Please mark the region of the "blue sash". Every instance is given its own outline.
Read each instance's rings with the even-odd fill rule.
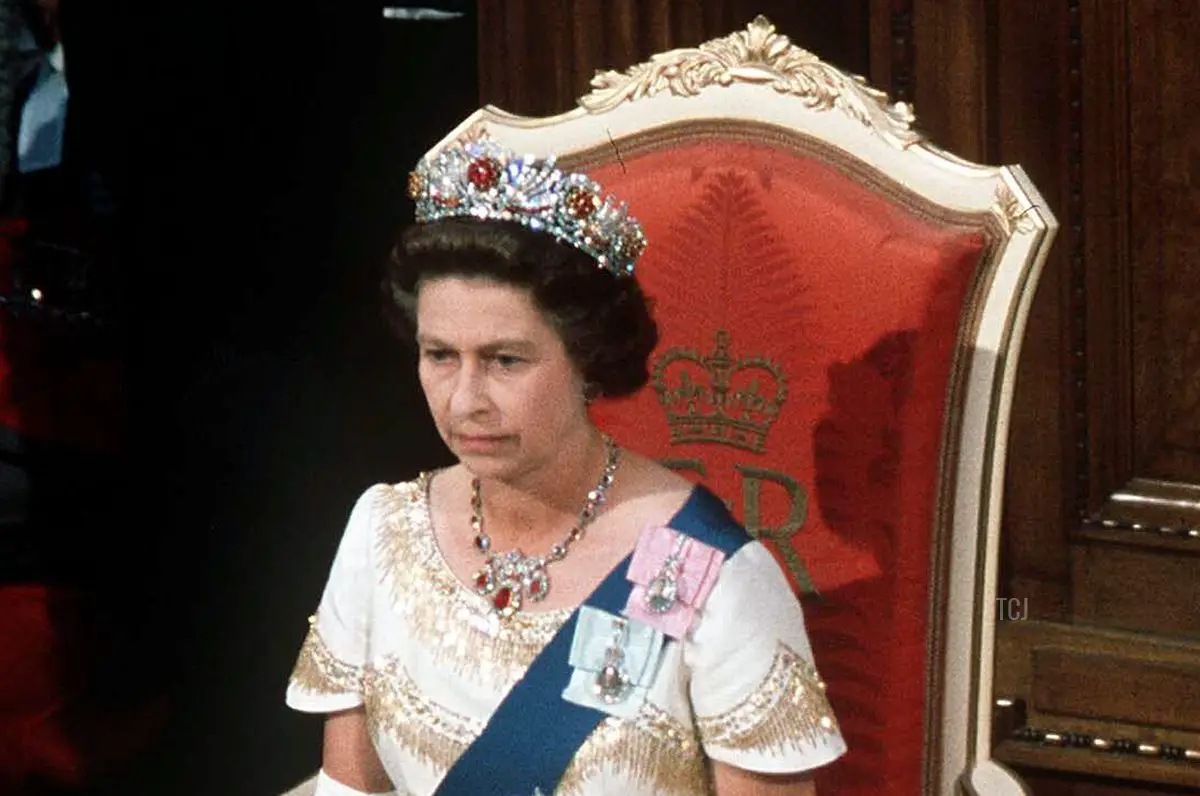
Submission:
[[[552,795],[578,749],[608,714],[567,701],[561,697],[573,673],[568,658],[579,615],[576,609],[496,709],[481,734],[456,761],[436,789],[435,796],[532,796],[537,788],[546,796]],[[752,539],[729,513],[723,502],[702,486],[697,486],[668,525],[731,556]],[[632,554],[617,565],[583,604],[619,615],[626,604],[633,585],[626,578]]]

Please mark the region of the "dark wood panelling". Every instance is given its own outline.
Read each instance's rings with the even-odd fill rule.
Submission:
[[[1010,766],[1014,767],[1035,796],[1196,796],[1195,775],[1177,765],[1137,760],[1130,762],[1114,757],[1096,757],[1085,752],[1072,750],[1046,749],[1008,744],[1003,749],[1004,756]],[[1051,773],[1045,769],[1060,766],[1065,758],[1069,770]]]
[[[1200,25],[1184,23],[1189,17],[1200,23],[1194,4],[1181,0],[1166,3],[1127,0],[1098,7],[1089,32],[1098,38],[1096,48],[1086,47],[1097,79],[1088,81],[1087,104],[1096,106],[1094,144],[1090,149],[1086,220],[1090,237],[1084,281],[1088,317],[1089,409],[1087,443],[1093,448],[1089,508],[1099,509],[1098,515],[1126,525],[1145,522],[1146,506],[1155,511],[1154,501],[1113,500],[1119,490],[1145,497],[1139,483],[1156,480],[1200,484],[1200,392],[1195,375],[1200,366],[1200,339],[1196,335],[1191,308],[1200,292],[1200,270],[1195,265],[1200,239],[1195,222],[1200,215],[1200,201],[1192,185],[1200,176],[1200,143],[1193,125],[1200,113],[1185,97],[1200,73]],[[1175,522],[1200,522],[1200,501],[1175,501]]]
[[[1195,320],[1195,299],[1200,293],[1200,185],[1200,143],[1195,132],[1200,121],[1200,106],[1193,100],[1200,69],[1200,12],[1191,0],[1130,0],[1129,142],[1132,170],[1137,176],[1130,186],[1130,226],[1138,232],[1132,242],[1133,340],[1135,388],[1134,409],[1134,455],[1138,474],[1169,480],[1200,483],[1200,341]]]
[[[1073,567],[1074,615],[1077,622],[1156,634],[1186,636],[1200,639],[1200,556],[1180,553],[1177,549],[1105,543],[1090,540],[1075,545],[1072,554]],[[1153,639],[1142,640],[1147,653],[1153,652]]]
[[[997,633],[997,657],[1002,664],[996,671],[995,691],[997,698],[1011,699],[1025,706],[1026,725],[1060,733],[1083,733],[1112,741],[1120,739],[1200,750],[1200,724],[1195,703],[1200,697],[1192,679],[1200,669],[1200,642],[1158,639],[1149,655],[1144,634],[1068,624],[1031,621],[1004,621]],[[1113,793],[1132,794],[1160,793],[1163,785],[1200,785],[1200,766],[1150,757],[1037,745],[1015,740],[1000,741],[994,752],[1006,764],[1021,767],[1023,776],[1040,768],[1060,772],[1036,774],[1036,794],[1091,793],[1072,789],[1082,783],[1065,772],[1086,773],[1130,780]]]
[[[912,0],[912,11],[914,22],[913,45],[916,55],[914,70],[914,108],[921,128],[940,146],[962,157],[978,162],[989,161],[987,123],[989,102],[988,77],[992,54],[988,39],[986,0]]]
[[[872,84],[885,90],[894,101],[912,103],[914,99],[915,73],[914,0],[871,0],[869,4],[870,72],[869,76]]]
[[[1080,50],[1083,129],[1079,133],[1086,192],[1079,185],[1080,228],[1087,230],[1086,238],[1067,231],[1072,244],[1073,274],[1071,300],[1072,313],[1082,319],[1087,335],[1074,343],[1087,354],[1076,363],[1079,383],[1071,388],[1085,399],[1086,423],[1075,429],[1079,447],[1088,457],[1087,466],[1077,470],[1083,479],[1078,510],[1082,515],[1100,506],[1132,473],[1132,452],[1127,435],[1119,432],[1133,428],[1131,360],[1127,342],[1132,319],[1128,285],[1129,263],[1129,214],[1127,210],[1130,182],[1128,134],[1128,36],[1125,2],[1092,3],[1081,19],[1081,36],[1088,45]]]
[[[1089,479],[1085,493],[1089,527],[1075,538],[1073,587],[1076,619],[1090,623],[1167,634],[1200,635],[1200,612],[1195,607],[1200,569],[1200,534],[1186,531],[1200,524],[1200,461],[1197,373],[1200,369],[1200,346],[1191,309],[1200,297],[1200,273],[1194,255],[1200,251],[1200,202],[1191,183],[1200,170],[1200,139],[1191,125],[1200,114],[1186,96],[1200,72],[1198,25],[1200,18],[1193,3],[1127,1],[1089,6],[1084,16],[1085,58],[1084,102],[1089,123],[1083,139],[1085,183],[1083,224],[1087,230],[1084,265],[1074,289],[1086,308],[1087,424],[1078,446],[1091,454],[1081,472]],[[1153,655],[1153,638],[1146,639],[1146,655]]]
[[[1087,653],[1051,648],[1034,649],[1032,658],[1033,676],[1032,706],[1041,713],[1077,717],[1094,717],[1102,720],[1129,724],[1158,725],[1164,728],[1200,732],[1200,666],[1148,664],[1144,661],[1118,655]]]
[[[1145,733],[1177,722],[1171,697],[1178,684],[1155,668],[1173,638],[1200,637],[1200,454],[1200,343],[1192,309],[1200,299],[1200,224],[1200,140],[1196,104],[1185,97],[1200,75],[1200,13],[1193,2],[1140,0],[1004,0],[913,0],[915,109],[921,126],[942,147],[981,162],[1022,164],[1062,224],[1030,315],[1014,399],[1002,547],[1000,595],[1019,598],[1027,615],[1088,636],[1112,628],[1129,629],[1119,674],[1150,689],[1139,724],[1122,728]],[[1162,783],[1200,783],[1200,774],[1163,761],[1100,759],[1093,772],[1130,780],[1103,790],[1067,774],[1034,774],[1035,793],[1157,793]],[[1014,660],[1012,645],[999,646],[997,672],[1024,697],[1052,693],[1067,697],[1084,686],[1063,669]],[[1003,754],[1029,774],[1037,769],[1089,770],[1073,752],[1003,744]],[[1096,699],[1092,718],[1047,717],[1082,732],[1108,715]]]
[[[1073,350],[1069,301],[1077,222],[1075,198],[1080,191],[1077,147],[1072,147],[1072,133],[1079,125],[1072,71],[1078,69],[1078,49],[1073,44],[1069,18],[1061,4],[1020,0],[998,4],[988,40],[998,53],[992,60],[994,76],[983,81],[995,89],[988,115],[987,141],[996,141],[993,161],[1022,164],[1061,223],[1061,238],[1052,251],[1030,314],[1025,346],[1022,350],[1011,424],[1009,476],[1006,483],[1006,522],[1004,542],[1005,595],[1026,599],[1033,618],[1063,619],[1070,615],[1068,521],[1074,518],[1072,471],[1078,455],[1069,441],[1073,432],[1074,412],[1069,387]]]

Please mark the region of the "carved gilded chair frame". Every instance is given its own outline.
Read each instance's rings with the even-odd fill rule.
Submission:
[[[540,156],[555,155],[567,168],[587,168],[642,150],[711,136],[785,144],[821,159],[918,213],[983,231],[987,243],[984,259],[961,330],[943,447],[928,665],[928,692],[924,794],[1014,794],[1027,792],[1017,778],[991,758],[993,656],[1002,487],[1007,449],[1007,428],[1022,339],[1030,303],[1058,223],[1020,166],[990,167],[967,162],[936,147],[918,132],[911,109],[796,46],[760,16],[744,31],[691,48],[665,52],[627,70],[598,73],[574,110],[546,118],[520,117],[491,106],[476,111],[433,148],[483,131],[511,149]]]

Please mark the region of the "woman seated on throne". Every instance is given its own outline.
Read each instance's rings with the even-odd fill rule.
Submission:
[[[434,422],[459,464],[398,484],[375,484],[356,503],[288,687],[287,702],[296,710],[327,714],[318,795],[375,793],[520,796],[535,794],[812,794],[812,771],[842,755],[846,748],[814,665],[800,606],[773,554],[747,534],[712,493],[606,437],[588,418],[591,399],[631,395],[645,384],[658,330],[632,271],[646,243],[637,220],[585,175],[560,172],[552,161],[517,157],[483,136],[454,143],[423,160],[409,179],[419,221],[400,238],[384,285],[398,326],[419,348],[419,376]]]

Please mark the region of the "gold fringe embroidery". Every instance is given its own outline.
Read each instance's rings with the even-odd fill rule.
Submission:
[[[785,645],[780,643],[768,673],[753,693],[733,708],[718,715],[697,718],[697,727],[706,744],[737,750],[776,751],[797,747],[801,744],[815,745],[825,738],[840,731],[825,694],[825,687],[813,665]]]
[[[631,781],[652,788],[657,793],[690,796],[711,793],[711,785],[707,763],[694,732],[665,711],[647,701],[636,717],[629,719],[607,717],[584,743],[571,762],[556,791],[557,796],[580,796],[585,793],[587,782],[608,768]]]
[[[339,659],[329,650],[317,629],[314,617],[310,617],[310,627],[299,653],[297,661],[291,675],[291,682],[312,693],[326,695],[353,693],[360,693],[362,686],[362,669]]]
[[[379,669],[371,669],[367,671],[365,705],[369,729],[374,734],[382,731],[419,761],[436,769],[441,773],[447,771],[482,731],[484,723],[453,712],[431,700],[421,691],[408,673],[398,661],[390,660]]]
[[[384,576],[390,579],[395,610],[404,617],[414,641],[428,650],[437,664],[495,690],[508,690],[524,673],[528,666],[570,615],[570,610],[518,614],[503,622],[494,616],[486,599],[464,587],[449,568],[437,547],[428,504],[429,474],[423,474],[415,481],[396,486],[390,502],[381,506],[381,531],[376,543]]]

